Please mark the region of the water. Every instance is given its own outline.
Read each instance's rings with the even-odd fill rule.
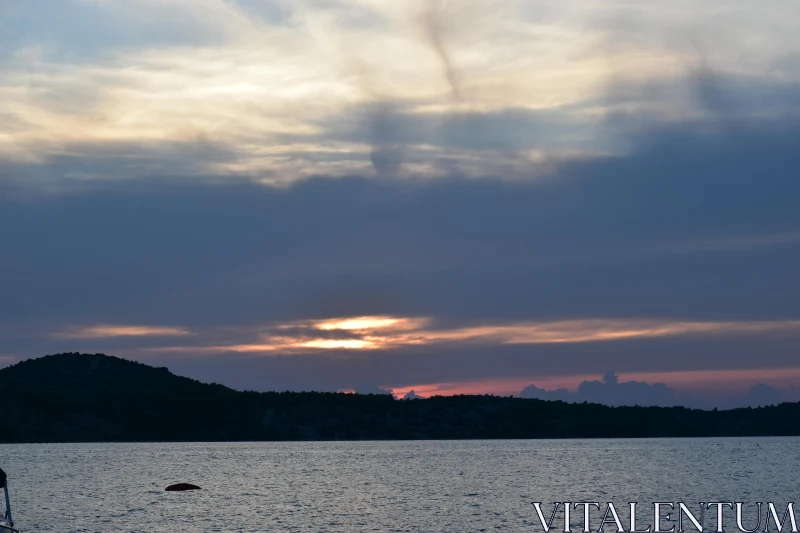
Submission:
[[[800,466],[800,438],[750,438],[734,439],[475,441],[280,443],[0,445],[0,465],[9,473],[14,518],[23,532],[210,532],[214,531],[275,532],[415,532],[542,531],[531,501],[611,501],[626,511],[628,501],[640,501],[652,511],[651,502],[758,501],[797,502]],[[204,488],[199,492],[163,492],[167,484],[190,481]]]

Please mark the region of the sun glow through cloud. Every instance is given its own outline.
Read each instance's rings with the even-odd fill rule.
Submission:
[[[153,347],[153,351],[176,352],[229,352],[273,354],[308,353],[331,351],[372,351],[421,346],[451,344],[503,345],[591,343],[622,341],[646,338],[681,337],[726,337],[733,338],[757,335],[800,335],[800,321],[681,321],[646,319],[593,319],[560,321],[524,322],[507,325],[482,325],[436,329],[432,318],[379,316],[375,317],[357,317],[286,323],[260,328],[258,342],[166,347]],[[127,330],[111,329],[102,333]],[[131,335],[138,330],[130,330]]]
[[[336,319],[314,323],[313,327],[324,331],[347,330],[358,331],[381,330],[412,330],[417,329],[429,322],[429,319],[422,319],[402,318],[382,316],[367,316],[365,317],[357,317],[340,320]]]

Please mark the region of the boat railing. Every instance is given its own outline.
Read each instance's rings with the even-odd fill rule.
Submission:
[[[14,524],[11,512],[10,502],[8,490],[8,483],[6,479],[3,487],[5,502],[5,510],[0,520],[0,533],[19,533],[19,531],[14,528]]]

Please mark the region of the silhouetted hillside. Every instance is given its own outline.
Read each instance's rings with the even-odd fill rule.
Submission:
[[[595,404],[574,404],[528,399],[485,396],[437,397],[425,400],[401,401],[386,395],[361,395],[334,393],[266,393],[242,392],[173,375],[165,368],[156,368],[110,356],[70,353],[24,361],[0,371],[0,442],[133,441],[315,440],[525,438],[800,435],[800,404],[794,403],[771,407],[725,411],[704,411],[681,408],[608,407]]]

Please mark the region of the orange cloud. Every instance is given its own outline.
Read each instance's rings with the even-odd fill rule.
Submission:
[[[165,348],[161,351],[271,353],[305,353],[330,350],[349,351],[365,351],[440,344],[556,344],[618,341],[634,339],[668,337],[737,337],[745,335],[800,335],[800,321],[680,321],[664,319],[587,319],[556,321],[531,321],[500,325],[484,325],[439,329],[432,327],[434,320],[423,317],[362,316],[358,317],[317,320],[279,324],[252,332],[258,337],[255,342],[234,342],[210,346]],[[82,333],[109,336],[110,331],[126,334],[185,334],[189,333],[166,333],[174,328],[134,328],[106,327]]]
[[[190,331],[183,328],[155,326],[115,325],[95,325],[97,326],[70,328],[53,334],[56,338],[73,339],[96,339],[118,337],[136,337],[159,336],[180,336],[191,335]]]

